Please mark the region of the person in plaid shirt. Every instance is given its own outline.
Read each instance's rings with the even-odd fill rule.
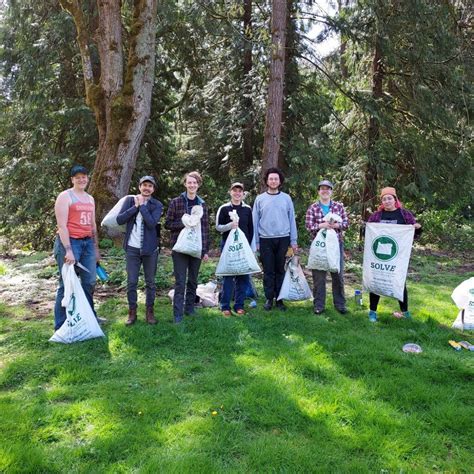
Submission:
[[[185,213],[190,214],[193,206],[200,205],[203,207],[203,215],[201,219],[202,249],[202,260],[208,261],[209,239],[209,221],[208,208],[204,200],[197,195],[197,192],[202,183],[202,177],[198,172],[194,171],[185,175],[184,180],[184,184],[186,191],[171,201],[168,210],[165,222],[165,228],[170,230],[170,244],[172,248],[175,244],[180,232],[185,226],[182,222],[182,218]],[[197,282],[198,274],[201,263],[201,259],[190,256],[176,251],[172,251],[175,281],[175,291],[173,305],[174,323],[180,323],[183,319],[183,314],[190,315],[195,315],[194,305],[196,296]]]
[[[343,272],[344,264],[343,233],[349,226],[348,218],[344,207],[342,203],[331,200],[333,189],[333,185],[329,180],[324,180],[319,183],[318,188],[319,200],[311,205],[307,210],[305,224],[306,228],[314,239],[320,229],[326,228],[335,230],[339,238],[340,250],[340,269],[339,273],[331,273],[332,283],[332,289],[334,305],[339,313],[343,314],[347,313],[345,296],[344,291],[344,276]],[[314,313],[318,315],[322,313],[325,308],[326,292],[326,271],[316,270],[312,270],[313,280]],[[342,218],[342,223],[330,223],[323,220],[324,216],[330,212],[338,215]]]

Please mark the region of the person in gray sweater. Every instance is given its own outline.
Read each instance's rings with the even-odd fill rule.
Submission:
[[[267,191],[257,196],[253,209],[254,237],[257,251],[259,251],[264,273],[264,290],[266,301],[263,308],[267,311],[272,309],[275,300],[278,296],[283,282],[285,271],[285,257],[291,245],[293,252],[297,252],[297,232],[294,208],[291,196],[279,190],[284,182],[284,176],[278,168],[269,168],[265,173],[263,179],[267,187]],[[285,312],[286,308],[281,300],[276,303],[278,309]]]

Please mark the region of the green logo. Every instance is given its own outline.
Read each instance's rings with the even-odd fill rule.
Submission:
[[[372,246],[372,250],[375,256],[378,260],[385,261],[389,261],[393,259],[398,253],[398,245],[396,241],[392,238],[388,236],[380,236],[373,241]]]

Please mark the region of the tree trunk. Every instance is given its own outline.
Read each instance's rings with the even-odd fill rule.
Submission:
[[[268,168],[278,166],[278,159],[281,137],[283,98],[285,63],[286,33],[286,26],[287,4],[286,0],[273,0],[272,13],[272,23],[271,27],[272,35],[272,43],[268,92],[265,126],[262,162],[262,176]]]
[[[375,210],[377,193],[377,157],[378,159],[377,144],[380,133],[380,127],[379,120],[376,116],[372,114],[369,120],[368,133],[368,158],[365,176],[364,187],[362,197],[362,219],[367,220],[370,213]],[[377,30],[375,41],[375,46],[372,67],[372,98],[375,107],[379,107],[383,94],[383,60],[380,34]]]
[[[295,0],[287,0],[286,31],[285,63],[284,67],[285,71],[284,76],[283,96],[282,117],[282,126],[280,140],[280,146],[278,156],[278,166],[282,171],[286,173],[289,167],[287,157],[289,143],[294,132],[295,124],[295,119],[294,115],[289,108],[288,98],[298,89],[298,74],[297,65],[294,60],[295,56],[295,50],[297,46],[297,29],[293,18],[296,13],[295,4]]]
[[[254,124],[253,103],[251,93],[250,75],[253,66],[252,49],[252,0],[244,0],[244,13],[243,17],[244,39],[243,68],[243,75],[245,95],[243,105],[247,117],[244,125],[243,134],[243,169],[249,169],[253,163],[253,128]]]
[[[77,38],[81,54],[86,92],[86,102],[94,112],[99,136],[99,146],[94,167],[94,171],[89,190],[96,200],[97,220],[101,219],[116,200],[127,193],[150,112],[155,62],[155,55],[157,0],[135,0],[130,31],[126,39],[122,37],[121,0],[101,0],[97,2],[98,21],[96,31],[90,31],[87,26],[91,24],[85,16],[80,0],[61,0],[61,6],[73,16],[78,34]],[[100,63],[100,77],[94,74],[90,52],[90,43],[96,41]],[[124,50],[128,50],[128,57],[125,65]]]
[[[347,45],[347,38],[345,34],[341,33],[340,37],[339,56],[341,76],[342,79],[347,79],[349,76],[347,64],[345,58],[345,53]],[[338,0],[338,9],[340,16],[344,9],[345,10],[348,9],[350,0]]]

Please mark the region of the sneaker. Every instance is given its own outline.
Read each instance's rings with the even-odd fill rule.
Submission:
[[[314,314],[319,315],[321,315],[324,311],[324,309],[314,308]]]
[[[403,317],[406,319],[411,319],[411,313],[409,311],[405,311],[404,313],[403,311]]]
[[[276,306],[279,310],[283,312],[287,311],[287,307],[285,306],[283,301],[281,300],[280,300],[276,302]]]
[[[183,319],[183,315],[175,315],[174,318],[174,323],[177,324],[182,323]]]
[[[347,314],[348,310],[345,308],[336,308],[337,311],[341,314]]]
[[[256,300],[251,300],[249,304],[249,308],[255,308],[257,307],[257,303]]]
[[[369,321],[372,322],[377,322],[377,312],[375,311],[370,310],[369,313]]]
[[[98,325],[102,325],[107,323],[108,322],[106,318],[100,317],[97,316],[96,318],[98,323],[100,324]]]

